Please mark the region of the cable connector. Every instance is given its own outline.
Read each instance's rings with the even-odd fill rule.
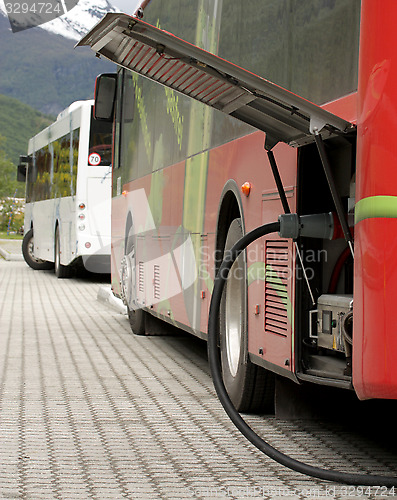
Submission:
[[[281,214],[278,219],[280,226],[279,236],[283,238],[291,238],[295,241],[299,236],[306,237],[332,240],[334,233],[334,217],[331,211],[330,213],[315,214],[300,216],[297,214]]]

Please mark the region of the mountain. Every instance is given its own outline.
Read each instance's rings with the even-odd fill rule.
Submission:
[[[60,35],[73,40],[78,40],[84,35],[108,12],[115,12],[118,10],[106,0],[97,0],[94,2],[91,0],[78,0],[77,5],[69,10],[67,13],[53,20],[40,25],[39,28],[52,33]],[[0,14],[7,17],[6,9],[3,0],[0,0]]]
[[[106,0],[98,0],[94,2],[91,0],[79,0],[78,4],[65,15],[51,21],[42,25],[42,29],[48,30],[50,32],[78,41],[108,12],[116,12],[117,10]]]
[[[45,114],[56,115],[74,101],[93,98],[95,79],[98,74],[106,72],[113,72],[117,69],[113,63],[95,58],[88,48],[74,48],[75,42],[107,12],[116,10],[105,0],[80,0],[77,6],[67,14],[44,25],[15,33],[11,31],[10,25],[3,6],[0,2],[0,94],[14,98],[36,109]],[[2,133],[2,127],[0,123],[0,136]]]
[[[1,144],[1,149],[3,149],[7,157],[16,165],[19,163],[19,155],[23,154],[27,154],[28,140],[46,127],[55,120],[55,117],[45,115],[25,104],[15,99],[0,95],[0,135],[6,139]]]

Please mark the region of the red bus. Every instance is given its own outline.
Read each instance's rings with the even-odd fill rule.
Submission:
[[[150,314],[205,339],[213,282],[223,256],[242,235],[289,212],[300,214],[298,218],[282,219],[290,229],[266,236],[249,246],[233,266],[221,306],[220,343],[224,382],[235,407],[242,412],[267,408],[273,402],[275,374],[301,384],[319,384],[353,390],[359,398],[397,399],[397,319],[392,312],[397,299],[394,253],[397,210],[397,153],[389,136],[394,130],[394,97],[397,87],[396,57],[393,42],[397,3],[389,0],[379,3],[369,0],[230,1],[192,2],[152,0],[145,9],[145,22],[123,14],[108,14],[80,43],[118,64],[118,75],[106,75],[97,81],[99,97],[105,89],[116,98],[104,102],[107,112],[100,115],[114,120],[113,198],[112,205],[112,290],[126,302],[133,333],[145,334],[145,321]],[[321,229],[312,237],[311,228]]]

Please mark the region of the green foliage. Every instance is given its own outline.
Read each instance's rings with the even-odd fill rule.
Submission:
[[[44,115],[27,105],[15,99],[0,94],[0,112],[1,134],[6,139],[4,143],[0,145],[0,148],[3,149],[7,157],[16,165],[19,163],[19,155],[23,154],[27,154],[28,142],[30,138],[49,125],[54,119],[53,117]]]
[[[9,227],[11,231],[19,231],[24,222],[24,215],[23,211],[24,203],[24,199],[20,199],[25,195],[25,184],[16,181],[16,167],[8,158],[4,150],[5,138],[0,135],[0,230],[6,231]],[[19,200],[15,200],[15,197],[19,197]]]
[[[16,182],[16,168],[14,164],[9,160],[4,150],[4,145],[5,141],[4,137],[0,136],[0,199],[4,197],[10,196],[14,196],[15,192],[20,193],[23,197],[24,193],[24,184]]]
[[[21,200],[15,200],[12,198],[5,198],[0,201],[0,231],[7,231],[9,226],[10,232],[19,232],[24,223],[24,214],[22,205]]]

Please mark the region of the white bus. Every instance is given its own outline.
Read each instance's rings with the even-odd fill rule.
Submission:
[[[18,180],[26,182],[26,199],[24,224],[23,255],[28,265],[34,269],[48,269],[55,268],[55,273],[58,278],[68,277],[73,269],[83,266],[91,272],[110,273],[111,178],[112,140],[112,124],[95,120],[92,112],[93,100],[75,102],[59,114],[55,122],[29,140],[28,156],[21,156],[21,161],[18,167]]]

